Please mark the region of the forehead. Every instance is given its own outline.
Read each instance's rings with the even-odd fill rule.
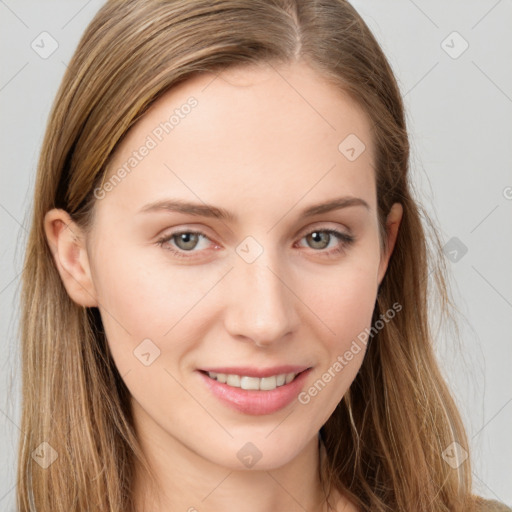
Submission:
[[[301,62],[286,66],[265,65],[230,68],[217,74],[207,73],[197,75],[177,85],[160,97],[128,133],[113,158],[107,178],[122,166],[130,169],[129,174],[111,196],[122,193],[141,196],[164,195],[178,191],[190,198],[203,199],[208,202],[223,201],[234,192],[254,205],[285,197],[298,199],[308,193],[313,201],[335,188],[341,193],[363,196],[371,205],[374,201],[373,145],[368,117],[348,95],[323,79],[319,74]],[[137,159],[132,155],[144,146],[151,147],[142,158]]]

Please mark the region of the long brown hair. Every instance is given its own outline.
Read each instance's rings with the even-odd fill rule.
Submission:
[[[135,512],[132,493],[135,463],[150,470],[135,436],[129,402],[129,393],[112,360],[96,307],[85,309],[74,303],[66,293],[44,235],[43,215],[52,208],[63,208],[84,228],[91,225],[95,202],[94,191],[106,174],[110,159],[126,133],[166,90],[200,72],[217,72],[233,66],[267,63],[275,65],[292,63],[301,59],[363,107],[372,123],[376,154],[374,162],[381,235],[385,233],[385,218],[394,202],[403,204],[403,217],[395,248],[375,306],[374,323],[397,302],[402,310],[370,339],[361,369],[350,388],[320,432],[326,445],[328,489],[337,488],[365,511],[472,511],[470,459],[453,469],[441,455],[455,441],[467,450],[468,445],[462,421],[440,372],[433,351],[428,312],[434,303],[447,313],[450,305],[444,276],[446,272],[435,232],[429,247],[422,218],[429,219],[412,195],[409,173],[409,144],[402,99],[390,65],[366,24],[348,2],[339,0],[125,0],[106,2],[88,26],[70,62],[52,108],[41,152],[23,278],[21,323],[23,395],[21,429],[27,434],[20,440],[17,495],[19,511],[58,512]],[[32,455],[37,448],[59,457],[45,469],[35,463]]]

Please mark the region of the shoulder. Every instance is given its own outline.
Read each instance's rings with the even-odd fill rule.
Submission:
[[[480,497],[476,497],[475,504],[476,505],[475,510],[477,512],[512,512],[512,508],[511,508],[500,502],[493,500],[487,500]]]

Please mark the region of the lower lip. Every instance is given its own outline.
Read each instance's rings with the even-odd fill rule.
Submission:
[[[302,388],[305,380],[311,369],[307,369],[298,375],[292,382],[268,391],[250,390],[245,390],[241,388],[233,387],[210,378],[206,373],[199,372],[205,383],[213,394],[229,407],[245,414],[258,415],[264,415],[276,412],[284,408],[296,399]]]

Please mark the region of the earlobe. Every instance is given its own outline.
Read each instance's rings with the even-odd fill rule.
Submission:
[[[403,208],[401,203],[394,203],[388,215],[386,222],[386,234],[387,238],[386,251],[382,256],[379,267],[378,278],[378,283],[379,287],[383,279],[387,270],[388,264],[396,243],[398,232],[403,214]]]
[[[44,225],[45,233],[58,271],[68,294],[73,301],[82,306],[89,307],[97,307],[96,293],[91,276],[89,261],[84,235],[81,228],[74,222],[66,211],[61,209],[52,209],[45,214]]]

